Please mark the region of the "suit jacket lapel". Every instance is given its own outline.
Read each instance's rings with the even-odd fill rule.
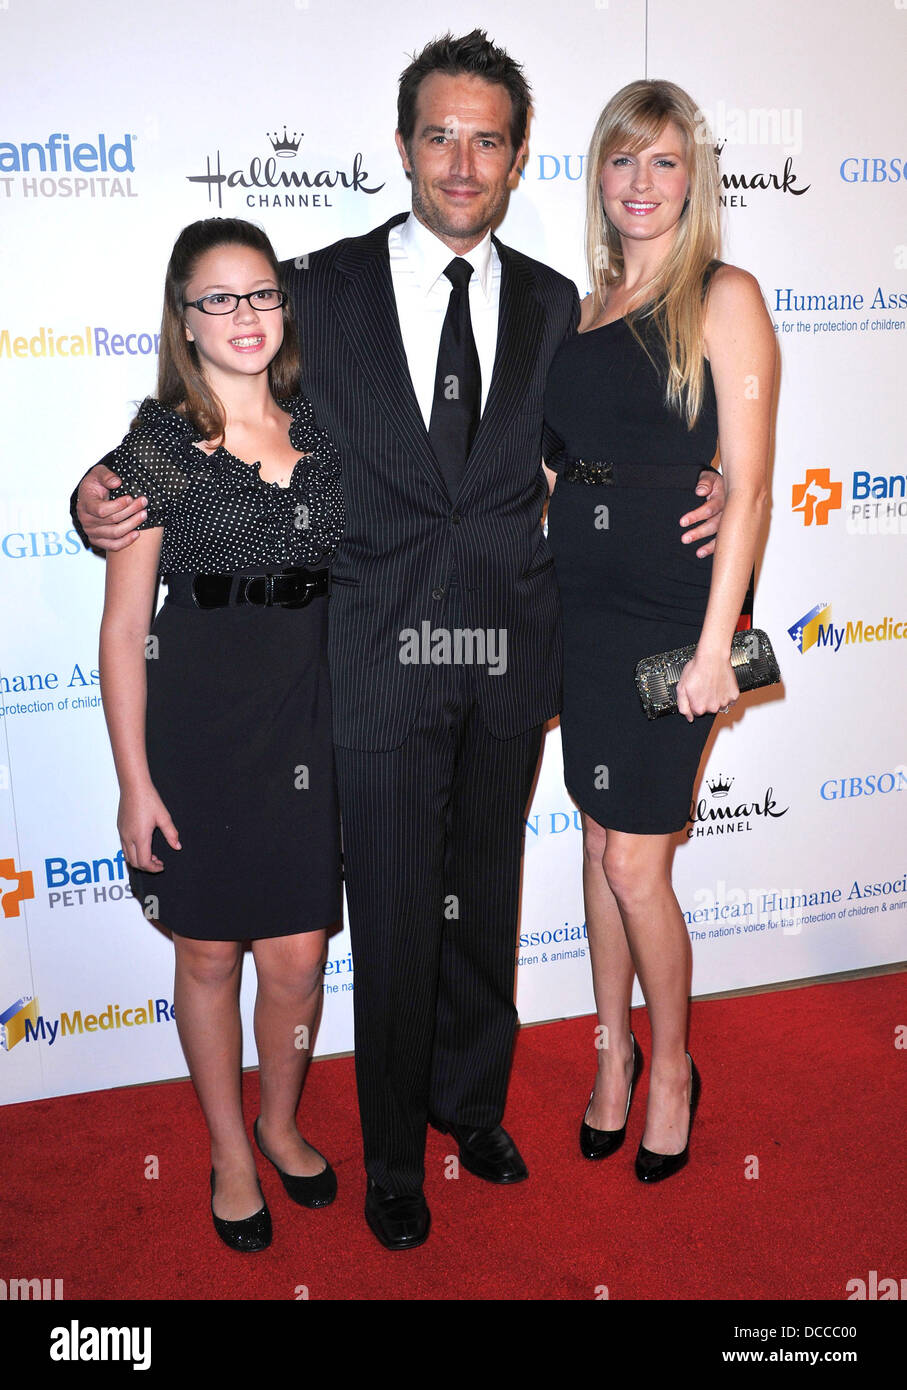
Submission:
[[[498,330],[494,370],[486,403],[461,482],[457,502],[463,501],[500,444],[516,410],[524,399],[537,356],[544,324],[544,309],[535,294],[530,276],[516,261],[511,252],[494,238],[501,261],[501,280]]]
[[[338,259],[337,266],[348,277],[335,302],[338,318],[361,370],[394,430],[408,451],[429,474],[437,487],[447,496],[444,478],[430,442],[412,384],[402,339],[390,271],[387,241],[389,227],[406,219],[404,213],[362,238],[355,239]]]
[[[432,448],[412,384],[400,330],[389,264],[387,238],[390,227],[405,220],[404,213],[363,237],[352,240],[337,261],[337,268],[348,277],[335,302],[338,318],[360,368],[397,436],[445,497],[449,496],[442,472]],[[544,324],[544,310],[535,294],[531,278],[505,246],[493,239],[501,260],[501,285],[495,365],[486,402],[456,499],[462,502],[497,450],[525,394],[536,360]]]

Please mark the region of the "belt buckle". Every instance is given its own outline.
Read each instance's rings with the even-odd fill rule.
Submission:
[[[310,571],[302,569],[293,575],[293,579],[304,577],[305,588],[301,597],[287,600],[280,606],[300,608],[308,605],[314,596],[317,585],[315,580]]]
[[[271,606],[273,602],[273,574],[252,576],[245,582],[244,591],[246,602],[256,606]]]

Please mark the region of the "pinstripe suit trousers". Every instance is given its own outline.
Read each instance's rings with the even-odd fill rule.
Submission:
[[[354,1007],[357,1085],[367,1174],[386,1190],[401,1193],[422,1189],[427,1114],[470,1128],[494,1126],[503,1115],[517,1016],[513,1000],[520,877],[525,812],[539,756],[542,726],[503,740],[489,734],[475,699],[475,681],[490,677],[468,666],[440,665],[431,669],[427,692],[412,730],[402,746],[387,752],[335,748],[342,812],[346,885],[355,973]],[[456,624],[454,590],[447,621]]]

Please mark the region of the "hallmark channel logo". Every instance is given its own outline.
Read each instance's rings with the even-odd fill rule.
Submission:
[[[45,198],[133,198],[139,196],[133,189],[131,176],[135,171],[133,144],[139,137],[125,132],[119,140],[98,132],[93,140],[74,142],[68,133],[54,132],[44,141],[0,142],[0,197]]]
[[[272,148],[276,156],[286,158],[293,158],[297,154],[302,137],[302,133],[294,133],[292,137],[288,137],[286,124],[284,125],[283,137],[279,138],[276,134],[268,133],[268,138],[271,142]]]
[[[720,174],[721,195],[720,200],[722,207],[743,208],[749,206],[744,194],[751,193],[780,192],[799,198],[811,188],[810,184],[799,185],[799,177],[793,166],[793,155],[788,154],[780,169],[741,173],[733,172]],[[722,139],[715,146],[716,157],[720,157],[727,143],[727,139]]]
[[[386,184],[369,184],[369,172],[363,166],[363,154],[356,151],[345,168],[289,168],[288,161],[296,159],[305,133],[295,131],[290,136],[285,125],[281,136],[274,132],[265,132],[269,148],[265,155],[252,157],[246,164],[225,170],[220,149],[206,156],[205,172],[187,175],[187,181],[207,187],[209,204],[215,202],[219,210],[224,204],[224,191],[245,190],[243,200],[247,208],[303,207],[324,208],[335,206],[329,194],[339,190],[372,195],[381,191]]]
[[[691,807],[686,838],[751,832],[760,821],[768,822],[783,817],[789,810],[788,806],[781,808],[775,798],[773,786],[768,786],[759,799],[738,800],[730,795],[736,779],[721,772],[705,780],[710,796],[701,798]]]
[[[877,644],[881,642],[907,640],[907,620],[895,621],[893,617],[886,615],[879,621],[862,618],[847,620],[846,624],[837,626],[832,622],[831,605],[821,601],[788,629],[789,635],[802,655],[813,647],[829,648],[836,653],[845,645]]]

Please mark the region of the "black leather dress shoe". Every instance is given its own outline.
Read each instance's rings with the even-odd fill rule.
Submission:
[[[688,1052],[687,1057],[690,1063],[691,1087],[687,1142],[683,1150],[676,1154],[662,1155],[649,1150],[640,1143],[635,1164],[636,1177],[641,1181],[651,1183],[664,1180],[683,1168],[688,1163],[690,1139],[693,1123],[701,1092],[701,1078],[692,1058]]]
[[[259,1117],[254,1121],[253,1131],[257,1147],[278,1174],[287,1194],[295,1203],[310,1208],[318,1208],[326,1206],[333,1202],[337,1192],[337,1181],[335,1173],[328,1161],[324,1158],[325,1166],[321,1173],[308,1177],[288,1174],[281,1169],[262,1147],[259,1130]]]
[[[465,1168],[476,1176],[496,1184],[512,1184],[528,1178],[528,1169],[510,1135],[499,1124],[490,1129],[471,1129],[448,1123],[431,1116],[430,1123],[442,1133],[450,1133],[459,1145],[459,1158]]]
[[[395,1194],[387,1192],[370,1179],[365,1200],[365,1217],[370,1228],[380,1242],[389,1250],[403,1250],[417,1247],[427,1240],[430,1227],[430,1213],[423,1193]]]
[[[614,1131],[598,1130],[586,1123],[585,1114],[581,1123],[579,1137],[580,1149],[584,1157],[595,1160],[602,1159],[616,1152],[624,1142],[629,1111],[635,1085],[643,1064],[642,1052],[637,1043],[635,1036],[631,1033],[634,1060],[623,1127]]]

